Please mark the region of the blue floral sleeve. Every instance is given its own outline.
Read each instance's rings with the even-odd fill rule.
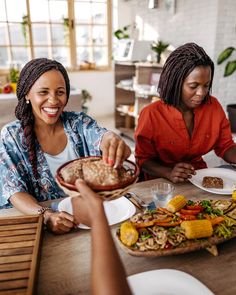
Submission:
[[[65,120],[66,128],[70,135],[73,139],[76,149],[78,156],[82,157],[89,156],[97,156],[101,155],[100,145],[103,135],[107,132],[107,128],[101,128],[94,119],[82,112],[80,113],[73,113],[68,113],[63,114],[70,117]]]
[[[65,197],[65,193],[59,188],[51,172],[44,154],[39,145],[37,147],[37,169],[41,179],[35,179],[33,173],[32,166],[30,162],[24,135],[19,121],[15,121],[7,125],[3,128],[1,133],[0,154],[0,208],[10,207],[9,199],[12,195],[18,192],[26,192],[33,196],[38,202]],[[92,156],[101,155],[100,145],[103,135],[108,131],[104,128],[99,127],[95,120],[83,113],[69,112],[64,112],[62,115],[62,121],[68,138],[73,147],[75,152],[78,157]]]
[[[0,150],[0,208],[9,203],[8,201],[10,197],[14,194],[18,192],[27,192],[27,186],[26,181],[28,177],[27,170],[24,159],[18,149],[19,143],[14,140],[16,139],[12,135],[11,128],[7,128],[3,128],[1,133]]]

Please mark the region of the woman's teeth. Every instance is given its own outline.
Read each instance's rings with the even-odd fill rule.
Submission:
[[[50,114],[56,114],[58,112],[59,108],[43,108],[44,111]]]

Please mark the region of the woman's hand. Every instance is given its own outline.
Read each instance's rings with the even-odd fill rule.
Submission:
[[[190,164],[186,163],[179,163],[174,166],[174,167],[171,171],[168,178],[170,180],[174,183],[183,182],[187,181],[188,179],[192,177],[192,175],[196,174],[195,171],[194,167]]]
[[[63,234],[68,232],[74,227],[75,227],[74,217],[68,213],[61,211],[63,212],[57,212],[45,211],[44,216],[47,227],[54,233],[57,234]]]
[[[73,213],[75,220],[77,224],[82,223],[91,227],[93,222],[97,222],[100,217],[104,218],[105,216],[102,198],[96,193],[90,189],[84,181],[80,179],[77,179],[75,183],[76,186],[81,195],[82,196],[74,197],[70,200],[72,201]]]
[[[127,144],[117,135],[115,133],[110,131],[104,134],[100,145],[100,150],[101,148],[103,160],[111,166],[113,166],[116,168],[122,165],[123,161],[129,157],[131,153],[131,151]]]

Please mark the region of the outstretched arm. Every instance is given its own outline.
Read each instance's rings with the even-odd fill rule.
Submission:
[[[110,230],[104,211],[102,199],[86,185],[84,181],[80,180],[76,180],[76,185],[81,194],[81,197],[75,197],[72,199],[73,211],[76,221],[87,224],[91,226],[92,244],[92,294],[97,295],[122,295],[131,294],[126,278],[125,271],[111,235]]]
[[[71,215],[65,212],[54,212],[51,210],[46,210],[43,214],[44,218],[44,222],[51,231],[56,234],[61,234],[69,232],[74,226],[74,217]],[[44,207],[34,199],[31,195],[27,193],[22,192],[20,193],[16,193],[12,196],[11,196],[10,200],[13,206],[23,213],[28,215],[33,214],[37,214],[39,209],[40,210]]]

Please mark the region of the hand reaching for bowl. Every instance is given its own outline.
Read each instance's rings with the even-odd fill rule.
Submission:
[[[194,175],[196,174],[194,167],[191,164],[187,163],[177,163],[170,172],[169,177],[168,177],[173,183],[184,182],[186,181]]]
[[[114,133],[110,131],[104,134],[100,145],[100,150],[101,148],[103,160],[111,166],[113,166],[116,168],[121,166],[124,160],[128,158],[130,156],[131,152],[130,148],[129,147],[124,141],[124,140]]]

